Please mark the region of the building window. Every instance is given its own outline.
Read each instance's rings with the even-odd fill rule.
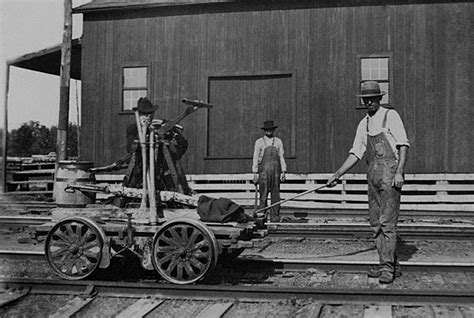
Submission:
[[[380,84],[380,89],[386,93],[382,98],[381,105],[390,105],[391,88],[390,90],[391,82],[390,78],[391,74],[391,69],[390,56],[386,55],[372,55],[368,56],[359,56],[360,61],[359,84],[359,92],[360,90],[360,86],[363,82],[371,80],[376,81]],[[363,107],[363,103],[361,99],[359,99],[358,107]]]
[[[148,67],[124,67],[122,73],[122,110],[126,111],[131,110],[137,105],[137,100],[141,97],[148,97]]]

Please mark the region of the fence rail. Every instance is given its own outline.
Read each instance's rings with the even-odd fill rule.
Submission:
[[[474,173],[438,173],[436,174],[409,174],[405,176],[406,181],[403,187],[401,209],[406,210],[429,211],[453,211],[474,212]],[[333,188],[325,188],[290,201],[283,204],[284,207],[311,209],[345,209],[364,210],[368,209],[366,174],[345,174],[339,184]],[[244,174],[187,174],[188,181],[191,187],[196,193],[216,197],[223,197],[231,199],[241,205],[248,206],[254,205],[256,186],[252,183],[253,173]],[[38,162],[22,162],[21,166],[15,166],[11,171],[13,178],[7,181],[7,188],[8,192],[27,194],[52,194],[54,179],[54,163],[44,161]],[[281,184],[281,199],[288,199],[302,192],[324,185],[331,174],[327,173],[309,174],[294,174],[288,173],[287,181]],[[98,184],[122,183],[124,174],[97,174],[96,179]]]

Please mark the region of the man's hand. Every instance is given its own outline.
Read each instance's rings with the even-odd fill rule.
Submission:
[[[253,179],[253,183],[256,184],[258,183],[258,173],[254,173]]]
[[[282,172],[280,176],[280,180],[281,182],[285,182],[286,180],[286,176],[285,172]]]
[[[392,185],[392,186],[396,188],[400,188],[401,189],[404,184],[404,178],[402,173],[397,172],[394,177],[394,179]]]
[[[333,187],[336,186],[340,176],[339,175],[338,173],[334,173],[328,180],[326,184],[328,188],[329,187]]]

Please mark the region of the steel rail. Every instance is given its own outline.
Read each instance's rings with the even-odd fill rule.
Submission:
[[[101,296],[110,297],[152,297],[190,299],[225,299],[245,301],[270,300],[309,299],[333,303],[359,303],[378,302],[412,304],[416,303],[433,304],[469,304],[474,302],[474,293],[470,291],[444,290],[417,290],[370,288],[349,289],[329,288],[290,288],[284,287],[208,285],[203,284],[191,285],[176,285],[151,282],[147,283],[135,282],[79,281],[70,281],[35,279],[9,278],[0,278],[0,288],[10,290],[30,288],[30,293],[39,294],[73,294],[77,295],[89,293],[92,288]]]
[[[370,267],[378,265],[377,260],[347,260],[319,259],[315,257],[311,259],[278,259],[262,258],[258,256],[250,255],[244,255],[232,261],[232,266],[236,266],[240,269],[246,268],[253,269],[268,269],[284,271],[306,271],[312,269],[327,271],[333,270],[337,271],[354,272],[364,272]],[[470,262],[453,262],[449,263],[441,262],[429,262],[401,261],[400,263],[404,272],[474,272],[474,263]],[[27,259],[33,261],[46,261],[46,257],[44,251],[22,251],[0,250],[0,259],[24,260]]]
[[[0,250],[0,259],[19,260],[43,261],[46,261],[46,257],[44,251],[34,251],[8,250]]]
[[[239,264],[240,268],[246,266],[250,268],[271,268],[275,270],[286,271],[306,271],[312,269],[326,271],[363,272],[367,271],[367,269],[374,266],[378,266],[378,261],[362,260],[346,260],[314,259],[263,259],[259,257],[247,256],[242,256],[234,261],[234,264]],[[470,262],[453,262],[449,263],[439,262],[427,262],[405,261],[399,261],[402,267],[404,272],[474,272],[474,263]]]
[[[285,237],[300,236],[316,238],[345,238],[349,239],[360,238],[372,238],[372,233],[368,224],[341,222],[335,223],[267,223],[268,233],[270,237]],[[470,224],[457,224],[453,225],[441,224],[412,223],[404,224],[402,223],[397,226],[399,235],[405,239],[427,239],[450,240],[455,239],[466,240],[470,240],[474,239],[474,225]]]
[[[349,209],[329,209],[287,208],[283,208],[280,212],[282,217],[305,218],[311,219],[328,217],[333,218],[368,218],[367,210]],[[433,219],[449,219],[458,220],[460,219],[474,221],[474,213],[471,211],[422,211],[402,210],[400,213],[400,220],[407,219],[424,219],[428,218]],[[246,206],[245,210],[252,210],[253,206]]]

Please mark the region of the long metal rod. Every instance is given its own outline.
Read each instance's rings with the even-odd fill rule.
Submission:
[[[139,115],[138,110],[135,110],[135,115],[136,123],[139,139],[141,149],[142,159],[142,195],[140,208],[146,208],[147,204],[146,205],[147,197],[147,175],[146,171],[147,167],[146,162],[146,146],[144,132],[142,129],[142,125],[141,124]]]
[[[275,206],[277,206],[289,201],[293,200],[297,198],[310,193],[316,191],[320,190],[328,186],[326,185],[325,185],[305,191],[292,197],[287,199],[281,200],[266,207],[257,210],[253,213],[259,213],[271,208]]]
[[[147,181],[149,182],[148,187],[149,192],[150,210],[150,222],[155,223],[159,222],[158,221],[156,201],[156,196],[155,173],[155,153],[154,149],[155,145],[154,140],[154,132],[150,130],[149,143],[149,165],[148,176]]]
[[[219,297],[221,299],[238,299],[242,301],[249,300],[255,301],[262,300],[268,300],[309,299],[334,302],[341,301],[345,303],[358,302],[420,303],[439,304],[443,303],[458,304],[471,304],[474,300],[474,294],[469,291],[447,290],[416,290],[353,288],[291,288],[286,287],[248,286],[202,285],[177,285],[153,283],[108,282],[100,281],[67,281],[36,279],[0,278],[0,285],[12,290],[19,288],[31,288],[30,293],[37,294],[82,294],[89,286],[93,286],[95,291],[101,296],[118,297],[129,296],[142,297],[146,296],[163,297],[174,297],[190,299],[203,299]]]

